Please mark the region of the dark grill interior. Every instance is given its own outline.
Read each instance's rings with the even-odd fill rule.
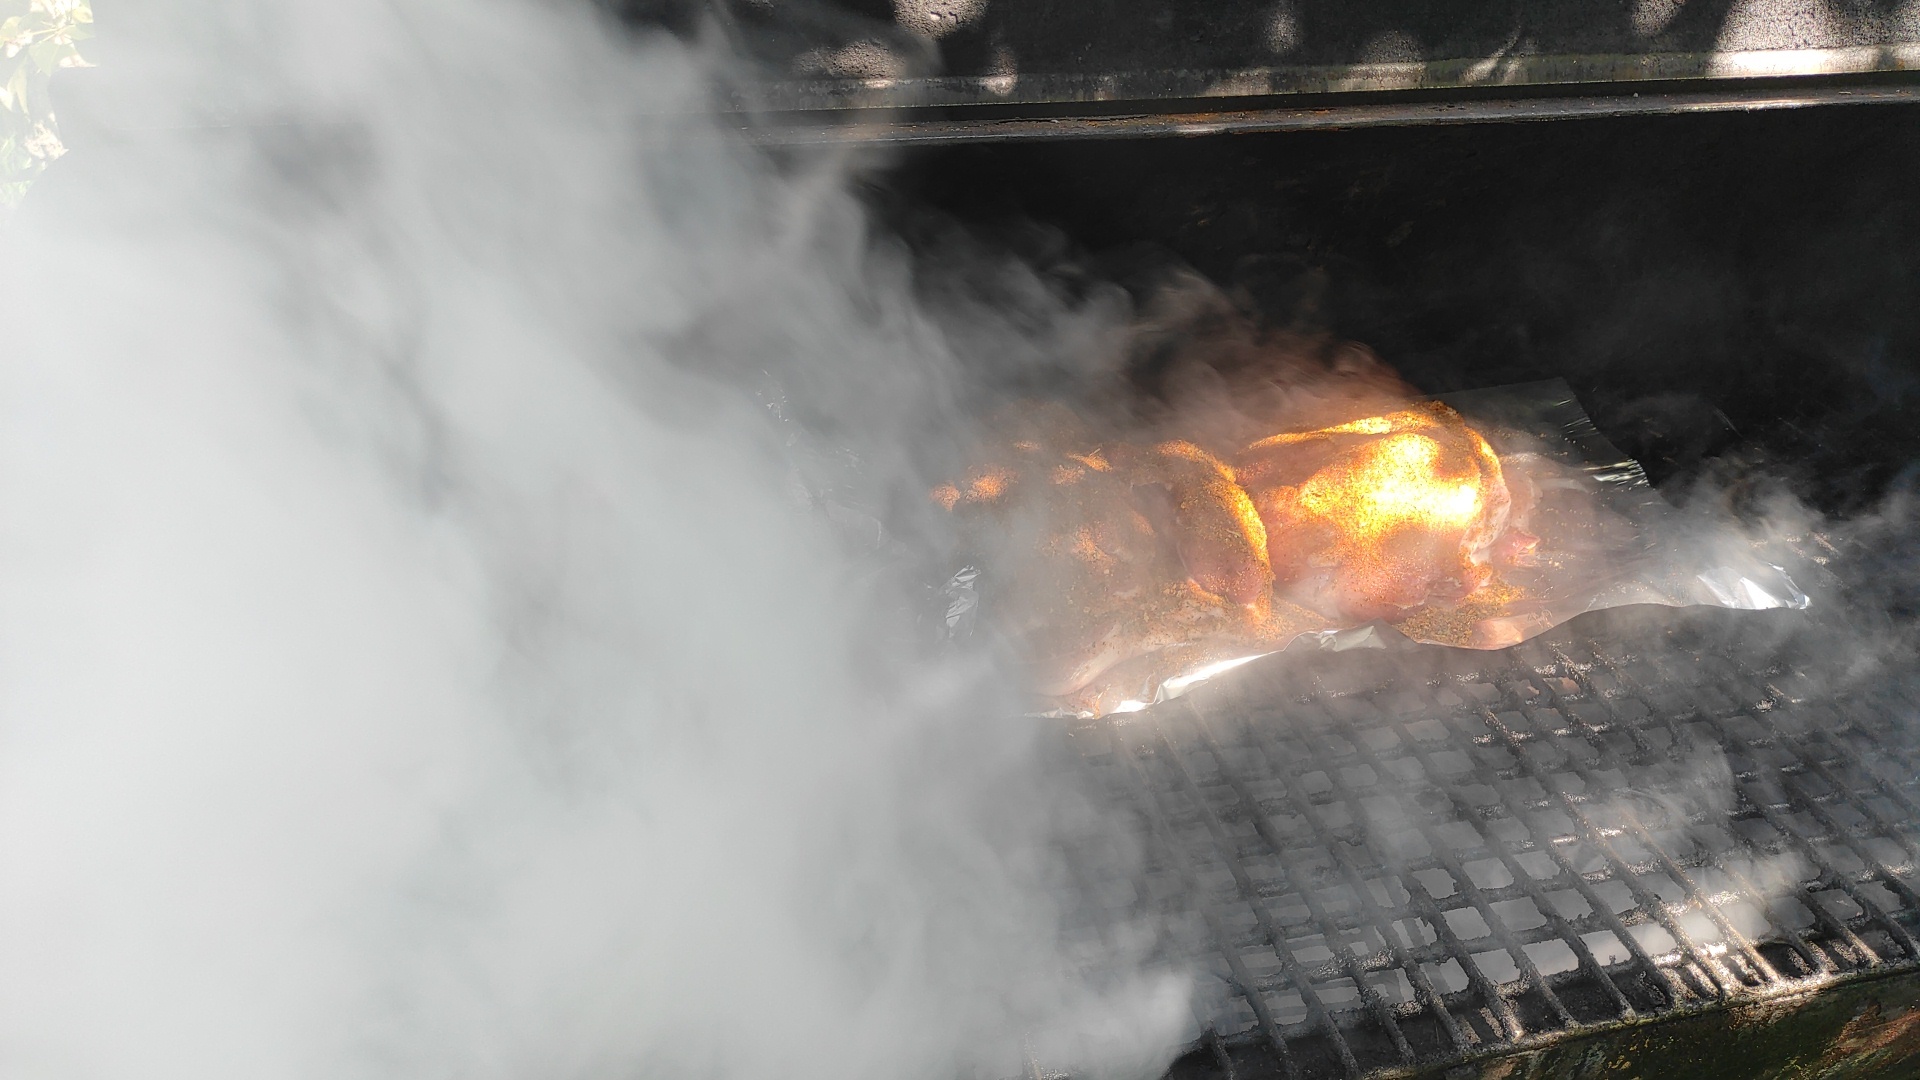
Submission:
[[[1910,682],[1881,673],[1866,690],[1824,683],[1803,615],[1631,610],[1586,616],[1542,638],[1500,653],[1412,647],[1401,653],[1287,655],[1254,664],[1175,703],[1080,726],[1071,738],[1096,781],[1140,817],[1150,861],[1138,887],[1100,890],[1108,901],[1166,919],[1168,952],[1204,966],[1203,1049],[1176,1066],[1176,1075],[1354,1077],[1511,1051],[1579,1032],[1915,967],[1920,913],[1913,860],[1920,851],[1920,771],[1898,724],[1915,710]],[[1091,925],[1122,914],[1088,910]]]
[[[1264,320],[1366,343],[1424,392],[1436,394],[1552,378],[1566,378],[1607,439],[1642,463],[1657,486],[1686,481],[1730,452],[1795,480],[1817,506],[1851,511],[1874,502],[1920,452],[1920,303],[1920,110],[1894,106],[1754,114],[1197,138],[970,146],[907,156],[885,179],[883,201],[911,238],[946,233],[920,224],[928,208],[1019,252],[1064,290],[1088,279],[1117,280],[1144,297],[1165,262],[1184,264],[1252,301]],[[949,254],[928,243],[930,262]]]

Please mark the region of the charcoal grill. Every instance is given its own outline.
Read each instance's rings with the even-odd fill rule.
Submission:
[[[1245,666],[1188,698],[1073,728],[1070,759],[1138,828],[1149,865],[1139,878],[1093,881],[1072,934],[1095,938],[1116,919],[1164,924],[1165,961],[1203,971],[1192,1050],[1174,1066],[1174,1077],[1766,1078],[1919,1075],[1920,791],[1912,731],[1916,672],[1887,662],[1863,672],[1835,648],[1876,638],[1841,624],[1853,606],[1915,610],[1895,539],[1827,559],[1835,574],[1809,613],[1641,611],[1586,616],[1512,651],[1293,652]],[[1565,376],[1607,434],[1664,485],[1710,469],[1725,454],[1801,479],[1804,496],[1842,515],[1869,504],[1919,456],[1918,388],[1920,204],[1910,190],[1920,131],[1898,107],[1830,112],[1121,142],[981,145],[924,152],[893,174],[908,232],[923,205],[978,227],[1023,220],[1070,240],[1098,272],[1123,278],[1141,247],[1168,254],[1230,288],[1270,325],[1315,324],[1370,344],[1430,393]],[[1072,1069],[1072,1062],[1036,1061],[1034,1075]]]
[[[1178,701],[1081,725],[1070,733],[1082,769],[1140,820],[1150,858],[1131,901],[1167,920],[1169,957],[1203,969],[1200,1050],[1177,1064],[1175,1075],[1296,1078],[1428,1075],[1623,1075],[1733,1075],[1742,1048],[1771,1064],[1816,1064],[1855,1049],[1852,1068],[1888,1070],[1917,1047],[1905,1028],[1887,1018],[1917,994],[1907,979],[1919,966],[1920,771],[1902,723],[1915,714],[1912,683],[1883,673],[1866,689],[1831,684],[1794,615],[1629,610],[1585,616],[1539,639],[1499,653],[1410,646],[1393,652],[1284,654]],[[1702,1039],[1701,1022],[1745,1029],[1741,1040]],[[1804,1005],[1851,988],[1845,1009]]]
[[[1851,586],[1912,615],[1911,575],[1870,549],[1829,560],[1839,577],[1806,614],[1647,611],[1587,616],[1511,651],[1303,652],[1255,662],[1188,698],[1073,729],[1071,759],[1138,827],[1150,866],[1139,879],[1095,882],[1073,934],[1096,936],[1115,919],[1160,921],[1167,962],[1204,971],[1193,1051],[1175,1064],[1175,1077],[1888,1077],[1918,1074],[1920,789],[1912,736],[1915,672],[1887,664],[1851,676],[1835,645],[1874,637],[1841,627]],[[1607,434],[1663,484],[1696,474],[1726,453],[1802,479],[1805,496],[1841,514],[1871,503],[1920,453],[1913,358],[1920,355],[1920,305],[1913,305],[1920,212],[1908,178],[1920,156],[1920,129],[1900,108],[1812,113],[1099,143],[981,145],[928,152],[894,174],[908,227],[925,204],[971,224],[1039,220],[1083,248],[1098,272],[1124,275],[1142,245],[1199,268],[1280,326],[1318,322],[1371,345],[1430,393],[1565,376]],[[1036,1076],[1073,1063],[1037,1061]]]
[[[873,27],[924,3],[799,5],[858,14],[780,38],[779,5],[635,0],[703,14],[762,64],[728,99],[743,124],[771,143],[876,142],[912,146],[872,192],[877,209],[911,244],[937,247],[952,221],[1019,249],[1044,278],[1120,281],[1170,259],[1220,284],[1262,324],[1364,341],[1430,394],[1564,377],[1607,435],[1661,484],[1709,469],[1722,453],[1770,462],[1820,508],[1843,513],[1869,505],[1920,456],[1920,303],[1920,205],[1911,179],[1920,168],[1919,23],[1886,5],[1692,4],[1651,37],[1626,24],[1648,5],[1268,4],[1181,8],[1151,0],[1102,6],[986,4],[983,20],[926,38]],[[1179,700],[1063,730],[1066,767],[1141,835],[1145,870],[1121,876],[1068,852],[1082,888],[1068,938],[1095,941],[1142,922],[1161,926],[1161,961],[1201,972],[1191,1047],[1172,1077],[1762,1078],[1920,1075],[1920,758],[1911,739],[1919,672],[1884,663],[1863,675],[1835,647],[1867,638],[1840,627],[1845,588],[1830,588],[1812,613],[1597,612],[1503,653],[1415,647],[1348,653],[1296,649],[1243,667]],[[1909,572],[1886,576],[1881,555],[1855,552],[1842,584],[1883,588],[1873,606],[1916,611]],[[843,38],[881,45],[898,70],[815,70]],[[1269,47],[1254,24],[1284,10],[1298,14],[1299,45]],[[1072,1074],[1073,1061],[1029,1060],[1029,1080]],[[1546,126],[1450,122],[1608,116]],[[1843,101],[1887,102],[1880,109],[1769,109]],[[1382,63],[1371,48],[1389,37],[1411,51]]]

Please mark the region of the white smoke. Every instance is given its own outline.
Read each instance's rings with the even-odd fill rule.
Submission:
[[[626,43],[582,7],[505,0],[180,3],[102,14],[93,94],[64,113],[73,150],[9,225],[0,264],[7,314],[0,377],[0,1073],[14,1078],[1010,1076],[1022,1036],[1098,1071],[1152,1073],[1189,1025],[1182,977],[1128,966],[1096,989],[1057,947],[1051,845],[1074,807],[1041,791],[1033,741],[960,671],[919,667],[876,641],[860,563],[788,489],[786,462],[757,407],[694,370],[682,343],[718,310],[814,385],[848,384],[841,424],[868,418],[881,448],[912,433],[877,418],[940,401],[946,361],[902,291],[871,280],[863,219],[831,169],[776,171],[700,120],[701,64],[670,42]]]

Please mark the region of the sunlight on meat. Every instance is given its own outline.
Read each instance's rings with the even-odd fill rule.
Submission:
[[[1519,527],[1500,459],[1487,441],[1447,405],[1429,402],[1308,430],[1279,432],[1235,449],[1194,439],[1098,440],[1090,427],[1057,406],[1023,406],[1014,416],[1015,430],[985,448],[985,464],[929,492],[935,504],[955,514],[978,550],[1000,549],[1006,591],[999,609],[1036,667],[1035,684],[1053,695],[1087,692],[1112,699],[1098,710],[1146,700],[1171,677],[1279,648],[1301,633],[1386,620],[1422,636],[1463,645],[1494,640],[1488,625],[1523,596],[1494,573],[1509,553],[1530,551],[1531,535]]]
[[[1434,440],[1421,434],[1403,433],[1387,437],[1366,449],[1347,469],[1322,471],[1300,490],[1299,502],[1302,508],[1336,522],[1349,536],[1376,540],[1406,527],[1464,527],[1477,515],[1482,505],[1479,474],[1460,481],[1442,471],[1443,448]]]

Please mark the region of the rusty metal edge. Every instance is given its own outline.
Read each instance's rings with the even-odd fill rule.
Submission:
[[[1406,62],[1266,66],[1242,69],[1144,69],[1119,71],[877,78],[773,78],[753,80],[734,89],[736,108],[775,112],[880,111],[908,108],[1047,105],[1161,101],[1270,95],[1365,94],[1424,89],[1508,89],[1719,80],[1760,80],[1920,71],[1920,41],[1824,48],[1673,53],[1529,54],[1503,49],[1488,55]]]
[[[1187,137],[1222,134],[1533,121],[1739,111],[1761,111],[1847,104],[1920,104],[1920,82],[1912,85],[1833,87],[1735,87],[1722,90],[1625,91],[1611,94],[1379,103],[1363,101],[1236,110],[1042,118],[919,119],[831,122],[739,124],[737,129],[751,141],[768,146],[933,145],[1040,140]]]

